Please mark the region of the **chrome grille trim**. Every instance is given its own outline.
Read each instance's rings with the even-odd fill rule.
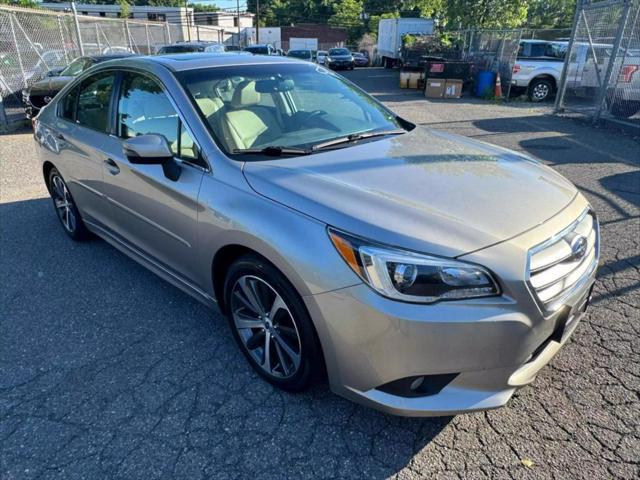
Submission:
[[[539,307],[545,316],[557,311],[573,295],[585,287],[598,265],[600,241],[598,222],[594,212],[590,209],[585,209],[578,218],[567,227],[554,236],[530,249],[528,253],[526,271],[526,280],[527,286]],[[578,237],[584,237],[586,244],[579,258],[575,258],[575,253],[571,244]]]

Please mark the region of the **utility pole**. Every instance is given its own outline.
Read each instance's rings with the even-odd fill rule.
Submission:
[[[257,0],[256,3],[256,43],[258,44],[260,43],[259,38],[259,24],[260,8],[260,4],[259,0]]]
[[[240,46],[241,32],[240,21],[240,17],[239,0],[237,0],[237,19],[238,39],[238,46]]]

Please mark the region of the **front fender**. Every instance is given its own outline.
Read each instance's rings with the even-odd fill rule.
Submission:
[[[208,293],[215,297],[212,270],[215,255],[222,248],[229,245],[238,245],[254,251],[273,263],[289,280],[301,296],[312,295],[360,283],[360,280],[346,264],[334,248],[327,234],[326,225],[252,191],[234,187],[207,176],[203,182],[199,203],[201,207],[198,217],[200,258],[205,259],[199,272],[200,282]]]

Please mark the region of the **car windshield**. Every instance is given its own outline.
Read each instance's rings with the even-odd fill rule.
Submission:
[[[249,47],[245,48],[245,51],[255,54],[261,54],[265,55],[269,53],[268,47],[264,46],[252,46],[254,47]]]
[[[297,149],[310,151],[318,145],[335,142],[337,149],[352,141],[386,132],[402,133],[401,125],[393,113],[350,83],[333,73],[312,64],[286,64],[279,63],[271,65],[230,66],[186,71],[176,75],[192,98],[193,103],[207,123],[213,137],[223,150],[230,154],[251,150],[269,149],[285,154]]]
[[[60,76],[76,76],[83,72],[85,68],[86,61],[83,57],[75,60],[71,63],[64,69],[60,72]]]
[[[311,53],[310,50],[291,50],[288,52],[288,56],[291,57],[307,59],[311,57]]]
[[[161,48],[160,54],[170,54],[189,53],[204,51],[203,47],[191,45],[175,45],[171,46],[166,46]]]
[[[337,56],[350,55],[350,53],[348,49],[342,48],[335,48],[329,50],[329,55],[332,56]]]

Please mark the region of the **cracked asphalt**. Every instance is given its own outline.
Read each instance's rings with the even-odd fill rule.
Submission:
[[[549,115],[549,107],[534,108],[528,103],[495,104],[474,100],[427,101],[418,92],[396,89],[395,72],[369,68],[345,74],[411,121],[533,154],[576,183],[596,208],[602,227],[602,258],[592,306],[569,343],[531,385],[519,391],[504,409],[436,419],[408,419],[385,415],[338,398],[322,384],[301,395],[279,392],[257,378],[234,343],[224,318],[167,284],[99,239],[82,244],[70,242],[59,226],[44,187],[29,131],[0,137],[0,478],[4,479],[307,478],[639,478],[640,447],[640,143],[628,136]]]

